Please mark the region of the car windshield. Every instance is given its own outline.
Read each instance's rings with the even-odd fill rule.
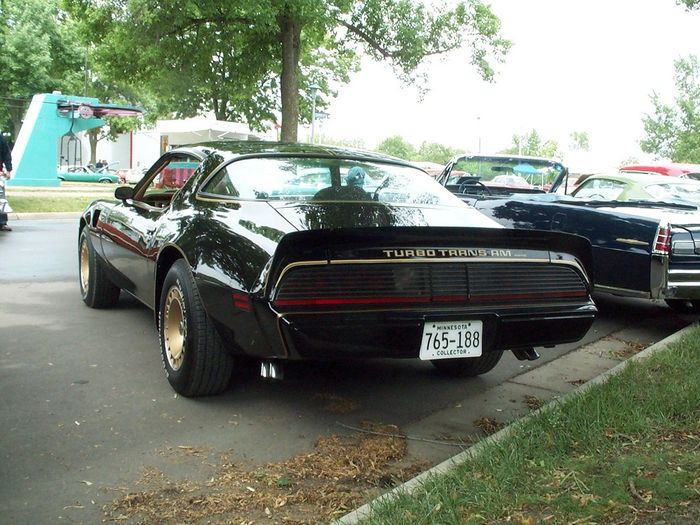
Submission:
[[[573,192],[573,196],[580,199],[609,200],[619,200],[626,188],[626,184],[621,181],[602,178],[600,179],[587,179]]]
[[[564,168],[561,164],[549,160],[515,156],[476,156],[461,157],[454,163],[446,184],[451,185],[461,184],[471,179],[477,179],[483,183],[501,184],[514,187],[526,187],[547,190],[561,173]]]
[[[294,158],[264,157],[239,159],[230,163],[210,178],[203,187],[202,192],[231,198],[242,199],[322,202],[327,201],[374,201],[398,204],[413,204],[463,206],[462,202],[424,172],[415,168],[401,165],[330,158]]]
[[[662,183],[649,185],[645,188],[648,193],[657,200],[672,199],[678,199],[688,201],[696,204],[700,203],[700,183],[694,183],[690,182],[684,183],[672,181],[667,183]]]

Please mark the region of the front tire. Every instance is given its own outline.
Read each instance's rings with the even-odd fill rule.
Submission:
[[[158,319],[158,327],[162,361],[169,382],[174,390],[183,396],[192,397],[217,394],[227,389],[233,370],[234,358],[226,352],[216,329],[205,311],[188,265],[184,260],[180,259],[173,264],[166,277],[162,289]]]
[[[79,244],[79,281],[82,298],[86,305],[92,308],[107,308],[115,305],[118,301],[120,293],[120,288],[113,284],[107,276],[102,262],[98,257],[89,239],[86,229],[83,229],[80,235]]]
[[[472,377],[484,374],[493,369],[500,360],[503,354],[502,350],[484,353],[481,357],[466,358],[448,359],[432,360],[431,363],[438,371],[447,375],[458,377]]]

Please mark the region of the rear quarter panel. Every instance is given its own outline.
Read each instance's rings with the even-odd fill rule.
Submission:
[[[593,279],[596,285],[644,292],[650,292],[651,251],[659,220],[657,219],[627,215],[618,210],[603,209],[552,202],[531,201],[527,200],[491,201],[486,200],[476,203],[476,207],[506,227],[521,229],[538,229],[571,233],[585,237],[591,242],[593,255]]]

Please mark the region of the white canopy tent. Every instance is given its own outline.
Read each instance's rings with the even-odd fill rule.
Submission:
[[[187,144],[194,144],[204,142],[222,140],[260,140],[266,138],[263,134],[255,133],[250,130],[248,126],[244,124],[217,120],[213,118],[201,116],[178,120],[158,120],[156,124],[156,131],[161,137],[161,143],[171,147]]]

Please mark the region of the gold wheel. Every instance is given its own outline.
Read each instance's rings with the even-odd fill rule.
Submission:
[[[90,273],[90,256],[87,238],[84,237],[81,243],[79,256],[80,260],[80,281],[83,294],[84,295],[88,293]]]
[[[180,369],[184,358],[185,351],[186,326],[184,300],[182,294],[178,286],[172,286],[168,292],[166,299],[163,319],[164,341],[165,351],[169,366],[175,371]]]

